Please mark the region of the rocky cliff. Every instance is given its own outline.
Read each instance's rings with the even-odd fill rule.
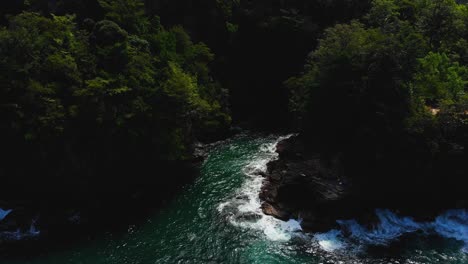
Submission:
[[[349,157],[342,153],[326,154],[314,152],[308,148],[300,136],[281,141],[276,148],[280,158],[268,164],[268,168],[260,195],[264,213],[285,220],[292,218],[301,219],[304,230],[309,231],[323,231],[335,227],[337,219],[357,219],[365,224],[370,224],[377,220],[374,214],[375,208],[388,208],[404,215],[410,215],[421,220],[428,220],[445,209],[460,208],[468,208],[466,201],[467,195],[448,195],[446,186],[439,186],[422,182],[418,185],[415,181],[407,177],[407,181],[403,181],[404,176],[395,177],[393,184],[386,184],[391,180],[383,168],[370,173],[367,169],[362,171],[367,175],[356,176],[356,169],[348,165]],[[378,168],[372,164],[369,164],[369,168]],[[370,177],[375,177],[375,179],[365,180]],[[461,178],[460,184],[466,179]]]

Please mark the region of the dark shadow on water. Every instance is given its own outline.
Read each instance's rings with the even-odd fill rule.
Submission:
[[[431,252],[439,254],[455,255],[460,253],[463,247],[464,243],[458,240],[445,238],[437,235],[428,235],[421,232],[417,232],[403,235],[399,239],[392,242],[387,246],[369,246],[365,252],[366,258],[391,259],[399,258],[407,256],[413,256],[419,252]]]
[[[135,229],[144,224],[153,216],[157,214],[169,206],[172,200],[198,177],[197,167],[182,167],[177,170],[165,171],[166,175],[179,179],[177,182],[166,181],[163,188],[156,182],[149,182],[144,185],[130,188],[133,191],[125,192],[110,192],[104,188],[101,193],[90,196],[86,196],[82,199],[63,199],[59,197],[69,197],[63,193],[54,193],[42,194],[41,198],[23,203],[19,210],[24,211],[26,222],[33,218],[37,222],[36,227],[40,232],[40,236],[25,238],[17,241],[11,240],[0,240],[0,262],[11,260],[32,260],[39,257],[43,257],[85,246],[97,240],[108,238],[116,239],[129,233],[130,229]],[[21,231],[27,231],[27,223],[22,226]],[[176,177],[175,173],[184,177]]]

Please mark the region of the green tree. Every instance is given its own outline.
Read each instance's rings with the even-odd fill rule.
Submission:
[[[425,100],[427,104],[437,107],[442,100],[453,100],[455,101],[464,96],[468,78],[468,69],[456,62],[452,62],[446,54],[436,53],[431,52],[425,57],[418,60],[420,65],[414,75],[414,79],[412,86],[415,95]]]
[[[182,27],[177,27],[167,30],[161,26],[158,17],[147,18],[141,1],[100,1],[106,11],[106,19],[96,22],[87,20],[77,26],[74,16],[47,16],[26,12],[11,18],[9,28],[0,28],[0,82],[1,145],[8,154],[4,171],[17,177],[10,177],[6,180],[13,185],[31,180],[29,174],[18,170],[19,161],[30,164],[45,175],[42,183],[51,182],[91,187],[98,183],[113,182],[125,189],[129,170],[144,170],[154,163],[165,165],[192,159],[192,145],[196,138],[226,130],[230,122],[223,88],[211,77],[209,66],[214,56],[204,43],[194,43]],[[135,177],[131,182],[148,181],[147,176]],[[39,177],[34,183],[41,184]]]
[[[147,32],[151,24],[148,18],[145,14],[145,6],[143,0],[98,0],[99,4],[102,6],[106,13],[105,16],[106,19],[113,21],[132,34],[142,34]]]

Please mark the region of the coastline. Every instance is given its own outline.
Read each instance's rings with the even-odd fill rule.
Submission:
[[[454,209],[467,209],[467,201],[448,198],[441,201],[435,190],[415,189],[413,193],[408,194],[385,186],[368,186],[346,174],[345,161],[342,153],[331,154],[326,155],[314,152],[306,148],[301,136],[295,136],[278,143],[277,147],[278,159],[268,163],[264,181],[259,195],[264,213],[285,221],[289,219],[300,219],[302,228],[306,232],[321,232],[340,227],[336,220],[354,219],[368,227],[377,224],[379,220],[375,213],[375,209],[386,208],[402,216],[409,216],[419,221],[432,221],[439,215],[447,210]],[[376,191],[370,191],[371,187],[375,187]]]

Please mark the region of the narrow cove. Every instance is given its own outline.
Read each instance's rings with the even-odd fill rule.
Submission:
[[[150,217],[142,225],[130,226],[125,233],[109,233],[82,245],[59,252],[47,252],[29,259],[0,259],[1,264],[33,264],[86,263],[100,264],[123,263],[312,263],[405,263],[467,263],[467,256],[464,250],[467,232],[467,211],[452,211],[427,224],[413,222],[408,218],[401,218],[386,210],[377,211],[382,223],[373,230],[369,230],[352,221],[342,222],[343,230],[333,230],[320,234],[306,234],[300,231],[299,222],[292,220],[285,222],[262,214],[258,195],[263,178],[257,174],[266,169],[267,163],[276,158],[275,144],[284,137],[243,134],[207,148],[208,155],[201,169],[201,176],[192,184],[188,184],[164,209]],[[432,225],[437,232],[426,229],[425,225]],[[458,224],[452,219],[458,219],[466,221]]]

